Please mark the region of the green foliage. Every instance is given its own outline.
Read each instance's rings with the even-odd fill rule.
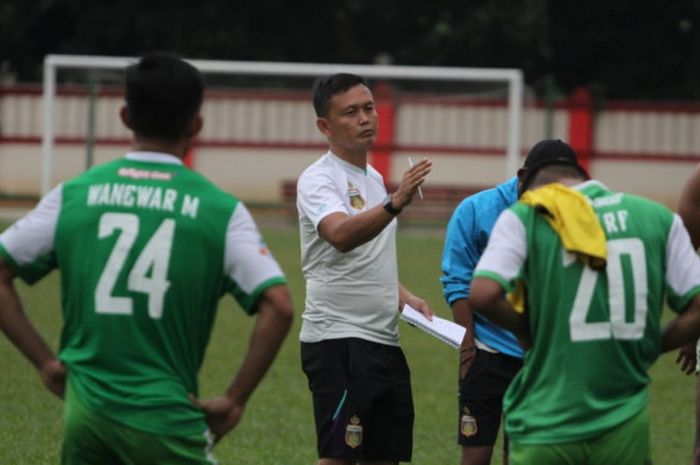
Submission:
[[[112,2],[77,0],[4,0],[0,5],[0,64],[23,80],[39,80],[43,56],[50,53],[133,56],[149,50],[169,50],[190,58],[209,59],[307,62],[372,63],[379,55],[390,56],[395,64],[473,67],[515,67],[524,70],[527,82],[538,90],[545,77],[551,74],[567,93],[576,86],[592,86],[605,97],[699,98],[700,94],[700,65],[696,58],[700,49],[700,8],[694,0],[667,2],[656,0],[592,0],[585,2],[533,0],[524,1],[506,0],[403,2],[392,0],[336,0],[325,2],[267,0],[255,1],[210,0],[206,2],[117,0]]]
[[[304,285],[300,270],[298,233],[281,230],[266,230],[264,234],[269,246],[287,273],[297,312],[296,322],[273,367],[251,400],[240,426],[217,446],[215,453],[221,464],[254,465],[307,465],[315,462],[315,438],[310,396],[300,367],[298,334],[304,299]],[[0,419],[0,464],[43,465],[58,462],[62,432],[61,403],[43,388],[35,372],[4,337],[0,337],[0,358],[3,372],[0,378],[0,397],[2,404]],[[459,450],[456,444],[457,354],[453,349],[402,323],[402,343],[411,367],[416,411],[413,463],[423,465],[459,463]],[[653,456],[655,465],[675,465],[688,462],[694,430],[694,379],[681,374],[673,362],[674,355],[665,355],[654,365],[651,398]],[[202,397],[220,394],[232,377],[246,348],[253,320],[238,309],[229,297],[222,300],[211,344],[200,377]],[[404,285],[429,301],[437,315],[449,317],[449,309],[442,299],[439,274],[442,233],[410,233],[402,230],[398,237],[400,275]],[[17,284],[28,314],[53,347],[57,345],[60,328],[59,285],[57,272],[31,288]],[[501,452],[497,449],[492,463],[501,464]]]

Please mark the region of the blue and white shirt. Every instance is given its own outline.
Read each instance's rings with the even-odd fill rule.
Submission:
[[[468,197],[462,201],[453,214],[447,228],[442,260],[442,281],[444,295],[449,305],[457,300],[469,298],[473,272],[487,244],[495,222],[501,213],[518,200],[518,178],[514,177],[506,182]],[[474,312],[474,330],[477,346],[483,349],[497,351],[510,356],[523,358],[523,351],[512,333],[497,326],[477,312]]]

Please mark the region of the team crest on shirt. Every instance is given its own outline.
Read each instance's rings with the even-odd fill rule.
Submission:
[[[363,428],[357,415],[353,415],[350,419],[346,427],[345,442],[347,446],[353,449],[358,447],[362,443],[363,435]]]
[[[365,207],[365,201],[362,197],[359,189],[350,182],[348,182],[348,195],[350,200],[350,204],[354,209],[361,210]]]
[[[460,431],[463,436],[468,437],[474,436],[477,432],[478,428],[476,420],[471,414],[468,408],[464,407],[461,418],[460,425]]]

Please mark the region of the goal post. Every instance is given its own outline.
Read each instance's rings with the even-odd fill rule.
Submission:
[[[186,59],[203,73],[252,76],[315,77],[341,72],[355,73],[366,78],[382,78],[400,81],[421,80],[456,82],[476,81],[501,83],[507,86],[507,139],[505,159],[506,178],[512,176],[516,171],[519,165],[523,100],[523,76],[521,71],[517,69],[443,67],[387,65],[328,64],[208,60]],[[57,73],[58,69],[91,70],[122,70],[130,64],[138,61],[137,57],[116,57],[69,55],[47,55],[44,61],[43,92],[44,115],[42,137],[42,178],[41,192],[43,196],[51,188],[54,156],[55,130],[54,102],[56,97]]]

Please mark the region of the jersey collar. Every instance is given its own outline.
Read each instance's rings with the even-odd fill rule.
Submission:
[[[584,189],[590,186],[597,186],[605,190],[608,190],[607,186],[601,182],[597,180],[593,179],[591,179],[570,187],[574,189],[579,191]]]
[[[367,175],[368,172],[367,169],[363,169],[346,161],[339,157],[331,151],[326,152],[330,155],[331,159],[342,166],[345,170],[358,173],[358,174],[362,174]]]
[[[181,159],[171,154],[163,153],[159,152],[137,151],[133,151],[126,154],[126,158],[133,161],[150,162],[169,164],[176,164],[181,165],[183,164]]]

